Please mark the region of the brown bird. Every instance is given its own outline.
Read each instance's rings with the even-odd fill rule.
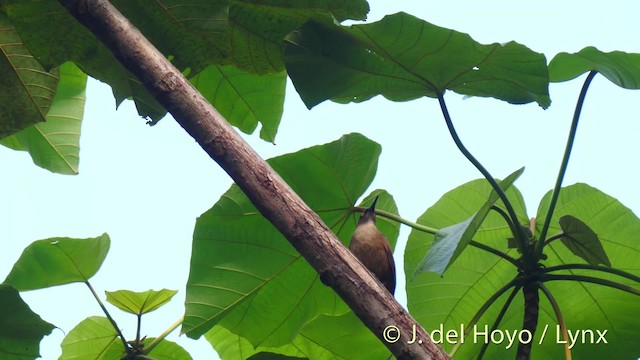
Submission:
[[[389,244],[386,238],[377,228],[375,224],[376,219],[375,212],[375,208],[378,198],[377,195],[371,206],[362,213],[355,231],[351,239],[349,247],[350,251],[360,260],[367,269],[373,273],[392,295],[394,294],[396,282],[395,269],[395,264]]]

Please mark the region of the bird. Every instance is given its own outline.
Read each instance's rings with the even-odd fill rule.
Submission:
[[[376,227],[376,222],[375,207],[378,199],[377,195],[369,208],[362,212],[355,231],[350,240],[349,249],[360,261],[386,288],[393,296],[396,284],[395,265],[391,249],[385,236]]]

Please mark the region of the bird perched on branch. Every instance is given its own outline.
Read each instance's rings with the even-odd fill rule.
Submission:
[[[392,295],[394,294],[396,282],[395,269],[395,264],[389,244],[386,238],[377,228],[375,223],[376,221],[375,208],[378,197],[377,195],[371,206],[362,213],[360,217],[355,231],[351,239],[349,247],[350,251],[360,260],[367,269],[373,273]]]

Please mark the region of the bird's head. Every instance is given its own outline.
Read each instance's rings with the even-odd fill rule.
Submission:
[[[371,221],[375,224],[375,208],[378,198],[378,196],[376,196],[373,201],[370,207],[365,210],[361,215],[358,224],[363,224],[368,222]]]

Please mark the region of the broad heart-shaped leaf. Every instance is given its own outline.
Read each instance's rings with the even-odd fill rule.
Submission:
[[[331,289],[322,284],[317,274],[300,255],[267,220],[262,217],[238,187],[233,185],[215,205],[196,221],[190,274],[187,286],[185,319],[182,331],[191,337],[199,337],[224,317],[223,324],[232,331],[246,338],[254,345],[279,346],[290,342],[308,321],[320,314],[342,314],[348,309]],[[334,142],[301,150],[297,152],[270,159],[269,163],[338,236],[345,245],[353,232],[359,215],[351,210],[370,184],[376,172],[380,146],[360,134],[349,134]],[[379,216],[377,225],[394,247],[399,229],[398,225]],[[363,203],[370,204],[373,195],[380,194],[379,209],[397,214],[397,209],[390,195],[383,191],[374,191]]]
[[[58,81],[58,73],[57,68],[48,73],[32,56],[23,44],[22,40],[7,16],[0,10],[0,62],[0,118],[0,139],[24,129],[33,124],[45,121],[45,116],[51,104]]]
[[[561,238],[562,243],[574,254],[582,258],[588,263],[592,265],[602,264],[611,268],[611,264],[596,233],[586,224],[578,219],[570,215],[566,215],[559,218],[559,223],[562,230],[566,236]]]
[[[13,135],[1,140],[0,143],[16,150],[24,150],[28,151],[36,165],[56,173],[65,174],[77,174],[79,162],[79,147],[81,124],[84,112],[85,98],[85,91],[87,76],[72,63],[65,63],[59,68],[60,78],[53,102],[46,116],[46,122],[35,124]]]
[[[262,123],[260,136],[264,141],[274,142],[277,131],[283,111],[286,81],[286,73],[282,72],[264,75],[256,75],[241,70],[233,66],[221,66],[211,65],[190,80],[199,91],[230,123],[245,133],[250,134],[256,129],[258,122]]]
[[[635,359],[638,355],[638,345],[637,340],[640,336],[636,314],[640,314],[640,302],[636,296],[600,285],[570,281],[556,281],[545,283],[552,292],[561,309],[569,329],[606,329],[608,345],[585,343],[575,347],[572,351],[574,358],[597,358]],[[578,183],[561,189],[549,230],[549,235],[563,231],[559,225],[559,219],[567,215],[578,218],[586,224],[596,233],[611,263],[616,268],[640,276],[640,243],[637,238],[640,233],[640,219],[628,208],[614,198],[586,184]],[[563,264],[582,264],[583,260],[574,254],[559,242],[553,241],[545,247],[544,252],[548,257],[545,263],[546,267]],[[600,272],[584,270],[562,270],[551,274],[574,274],[598,277],[629,285],[636,288],[640,287],[640,283],[617,276]],[[545,219],[551,196],[551,191],[545,195],[540,204],[537,218],[538,234]],[[551,308],[542,300],[543,306],[539,314],[547,313],[552,314]],[[555,319],[540,318],[540,323],[549,322],[555,325]],[[554,348],[558,345],[543,343],[544,349]],[[562,358],[562,348],[553,353]]]
[[[77,325],[66,335],[61,344],[62,353],[58,360],[119,360],[125,353],[122,342],[118,337],[117,333],[108,319],[104,317],[94,316],[85,319]]]
[[[407,291],[408,309],[417,321],[429,332],[442,326],[445,331],[458,330],[463,323],[465,327],[488,298],[517,275],[517,269],[509,262],[493,254],[472,246],[467,247],[447,270],[442,277],[435,273],[422,273],[415,276],[411,276],[433,242],[434,235],[415,230],[410,233],[405,252],[405,274],[407,274]],[[478,179],[460,186],[446,193],[416,221],[420,224],[435,228],[444,228],[468,219],[486,203],[492,189],[485,179]],[[473,238],[476,241],[499,250],[514,257],[518,256],[516,249],[507,249],[507,238],[512,235],[509,227],[500,215],[492,211],[482,223]],[[506,191],[521,224],[528,223],[523,199],[517,188],[513,186]],[[476,358],[481,345],[480,341],[474,342],[472,338],[463,344],[456,355],[463,359]],[[503,322],[507,324],[509,330],[522,329],[522,311],[515,306],[515,311],[510,310]],[[504,302],[504,296],[480,320],[478,325],[481,329],[485,324],[491,327],[500,308]],[[492,355],[486,354],[485,359],[512,358],[516,356],[502,356],[506,346],[499,346],[500,352],[496,356],[497,347],[488,347]],[[446,342],[441,345],[448,351],[453,345]],[[496,205],[503,207],[502,201],[498,201]]]
[[[477,213],[468,219],[460,223],[442,229],[436,233],[433,243],[422,262],[419,264],[414,274],[418,274],[424,272],[433,272],[442,275],[468,245],[493,206],[499,197],[497,192],[493,190],[486,201]],[[499,185],[502,190],[507,190],[523,172],[525,168],[521,168],[500,182]]]
[[[244,359],[259,353],[272,353],[290,357],[319,360],[332,360],[336,359],[353,360],[385,359],[389,358],[389,352],[384,346],[362,323],[351,311],[339,316],[329,316],[321,315],[307,324],[290,344],[277,347],[271,347],[259,346],[255,348],[249,341],[232,333],[218,324],[204,335],[217,351],[221,359]]]
[[[26,248],[3,283],[9,284],[20,291],[33,290],[76,282],[85,282],[95,274],[102,264],[108,252],[110,245],[109,237],[106,233],[98,237],[83,239],[61,238],[52,238],[35,241]]]
[[[154,311],[171,300],[171,298],[178,292],[175,290],[162,289],[158,291],[150,290],[143,292],[135,292],[127,290],[121,290],[113,292],[106,291],[106,300],[113,305],[126,312],[133,314],[139,315]]]
[[[548,74],[545,56],[516,43],[482,45],[473,40],[469,35],[436,26],[405,13],[400,13],[387,16],[375,23],[342,27],[333,26],[311,21],[287,36],[284,56],[288,73],[305,104],[310,108],[327,99],[342,102],[361,102],[379,94],[393,101],[408,101],[424,96],[435,97],[449,89],[464,95],[491,97],[517,104],[536,102],[545,109],[550,105],[548,90]]]
[[[0,357],[4,360],[13,360],[34,359],[40,356],[39,351],[39,344],[45,335],[49,335],[55,326],[41,319],[39,315],[35,314],[21,298],[17,290],[6,284],[0,284]]]
[[[549,64],[549,73],[550,81],[555,82],[561,82],[573,79],[583,74],[594,70],[605,76],[608,80],[617,85],[626,89],[640,89],[640,54],[627,53],[619,51],[605,53],[594,47],[587,47],[576,53],[560,53],[555,56]]]

